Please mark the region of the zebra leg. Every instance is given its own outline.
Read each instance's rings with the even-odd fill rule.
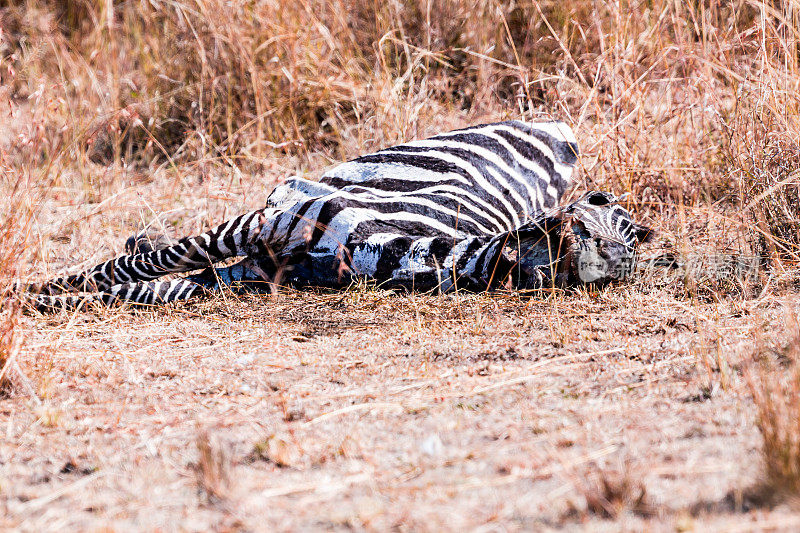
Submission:
[[[73,275],[53,279],[39,286],[28,286],[27,291],[45,295],[55,295],[67,292],[107,292],[114,286],[153,280],[170,273],[179,273],[199,269],[228,258],[248,254],[252,249],[259,233],[268,220],[274,220],[277,214],[274,209],[269,208],[251,212],[233,219],[208,232],[196,236],[182,239],[175,245],[142,253],[121,256],[98,265],[86,271]]]
[[[128,238],[125,245],[125,251],[126,255],[132,255],[149,252],[156,250],[162,250],[176,243],[166,235],[149,229],[146,229]]]
[[[72,294],[58,295],[36,294],[28,297],[34,308],[41,312],[47,312],[59,309],[73,310],[94,303],[107,307],[117,304],[126,303],[143,306],[151,306],[210,295],[227,287],[237,289],[255,290],[267,290],[274,281],[274,272],[266,272],[264,263],[247,258],[231,266],[222,268],[209,267],[202,272],[184,279],[118,284],[106,290],[83,295]]]
[[[153,280],[166,274],[185,272],[211,266],[215,263],[228,258],[239,256],[252,256],[277,257],[286,246],[301,246],[306,243],[305,224],[297,224],[306,219],[305,209],[316,203],[316,195],[334,191],[329,187],[300,179],[293,179],[275,189],[267,199],[267,207],[234,218],[212,230],[197,236],[181,239],[176,245],[163,247],[159,242],[151,244],[136,236],[126,244],[128,250],[138,252],[107,261],[79,274],[57,278],[40,285],[25,286],[27,292],[50,295],[61,294],[67,292],[104,292],[116,285]]]
[[[275,284],[280,282],[280,269],[275,267],[273,262],[268,258],[258,260],[248,257],[231,266],[219,268],[211,267],[206,269],[200,273],[185,278],[189,281],[203,287],[207,291],[217,291],[223,288],[242,289],[253,291],[263,291],[270,290]]]
[[[31,295],[27,297],[35,309],[41,312],[48,312],[59,309],[73,310],[94,303],[107,307],[125,302],[137,305],[148,306],[181,300],[185,300],[208,293],[205,287],[186,279],[178,279],[169,281],[164,281],[129,283],[115,285],[106,290],[83,295],[75,294],[61,294],[57,295],[41,294]]]

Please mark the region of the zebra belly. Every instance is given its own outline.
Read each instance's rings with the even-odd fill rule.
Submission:
[[[340,287],[350,284],[355,279],[369,279],[417,289],[432,288],[441,282],[447,259],[452,255],[454,245],[469,237],[464,231],[470,227],[469,221],[456,219],[459,213],[438,202],[436,197],[378,196],[370,192],[339,189],[330,190],[325,183],[315,190],[316,183],[293,179],[277,189],[270,198],[270,206],[265,211],[265,220],[258,238],[258,246],[249,254],[271,278],[279,278],[293,285],[306,286]],[[309,194],[331,191],[318,198]],[[450,257],[451,266],[457,261]]]
[[[443,236],[429,237],[413,237],[397,233],[373,233],[365,241],[352,242],[335,252],[325,249],[313,249],[286,259],[284,271],[279,274],[281,281],[299,287],[314,286],[318,287],[339,288],[345,287],[358,280],[376,281],[382,287],[424,291],[438,288],[443,291],[448,291],[455,285],[454,273],[466,262],[466,258],[485,242],[487,238],[469,237],[455,241],[451,238]]]

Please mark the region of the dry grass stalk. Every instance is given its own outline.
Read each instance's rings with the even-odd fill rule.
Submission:
[[[11,367],[19,350],[19,343],[17,333],[17,318],[19,311],[16,304],[11,304],[4,307],[0,315],[0,394],[5,393],[10,389],[12,383],[9,377]]]
[[[279,467],[290,467],[297,466],[301,455],[301,451],[291,435],[277,435],[273,434],[262,440],[255,443],[252,454],[254,458],[264,460],[272,463]]]
[[[790,340],[777,354],[777,361],[771,361],[766,354],[747,375],[748,383],[757,411],[756,424],[763,438],[762,449],[765,479],[761,492],[772,500],[788,497],[797,500],[800,496],[800,332],[796,317],[791,320],[794,327]]]
[[[22,340],[19,329],[19,323],[21,315],[21,305],[12,293],[12,289],[17,279],[27,246],[26,227],[29,223],[30,219],[24,216],[19,196],[14,196],[9,200],[0,202],[0,209],[5,209],[0,215],[0,394],[7,392],[11,385],[11,370],[21,346]]]
[[[649,500],[644,482],[635,478],[628,470],[621,474],[605,471],[594,472],[591,477],[588,485],[584,485],[581,489],[589,512],[605,518],[615,519],[627,511],[643,517],[652,516],[655,512],[655,508]]]
[[[198,487],[211,503],[223,501],[229,496],[231,484],[230,475],[230,459],[220,446],[212,442],[209,433],[205,430],[201,430],[196,439],[196,444],[199,454],[199,458],[195,468]]]

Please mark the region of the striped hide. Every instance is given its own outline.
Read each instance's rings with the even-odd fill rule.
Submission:
[[[264,208],[236,217],[208,232],[167,245],[143,247],[130,240],[130,253],[102,263],[88,270],[26,287],[37,308],[74,307],[86,301],[152,304],[181,300],[218,290],[224,285],[259,287],[278,285],[343,287],[358,279],[371,279],[387,287],[402,287],[413,290],[480,290],[510,287],[533,289],[549,284],[598,283],[625,277],[628,270],[620,265],[634,260],[636,245],[648,232],[636,224],[612,193],[594,192],[566,206],[560,206],[563,195],[573,185],[572,174],[579,153],[575,136],[566,124],[559,122],[531,123],[509,121],[467,128],[388,148],[348,161],[326,172],[318,182],[291,177],[271,193]],[[205,269],[185,278],[155,282],[162,276]],[[214,264],[233,257],[243,258],[237,265],[214,269]]]

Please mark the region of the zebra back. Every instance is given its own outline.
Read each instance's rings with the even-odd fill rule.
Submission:
[[[462,129],[384,149],[337,166],[324,174],[320,182],[337,189],[385,200],[369,207],[378,211],[389,212],[397,209],[393,202],[404,202],[404,208],[470,235],[487,235],[516,229],[529,217],[558,205],[564,193],[572,184],[572,171],[578,155],[577,143],[571,128],[562,122],[527,123],[519,121],[507,121]]]

